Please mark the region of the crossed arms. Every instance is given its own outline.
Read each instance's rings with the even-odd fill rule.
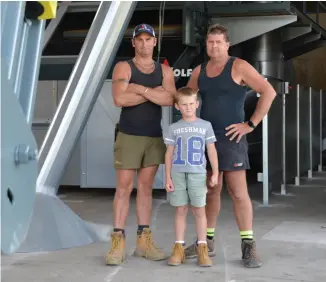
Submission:
[[[131,74],[131,70],[129,64],[126,62],[118,62],[113,71],[112,78],[112,89],[114,102],[116,106],[121,107],[128,107],[137,105],[149,101],[162,106],[169,106],[173,105],[173,96],[176,91],[173,72],[168,66],[162,65],[163,77],[163,81],[161,86],[155,88],[151,88],[129,82]]]

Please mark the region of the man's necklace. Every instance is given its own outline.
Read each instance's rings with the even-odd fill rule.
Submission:
[[[142,67],[146,69],[152,68],[154,65],[154,61],[151,62],[153,63],[149,66],[145,66],[140,63],[134,58],[133,57],[134,62],[141,66]]]

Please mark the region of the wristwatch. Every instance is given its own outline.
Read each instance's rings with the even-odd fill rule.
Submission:
[[[253,121],[250,120],[247,122],[250,127],[254,129],[257,127],[251,122]]]

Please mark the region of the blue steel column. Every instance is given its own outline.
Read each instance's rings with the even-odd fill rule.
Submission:
[[[25,113],[27,122],[30,126],[33,120],[35,100],[36,96],[37,84],[39,75],[40,63],[42,54],[43,46],[43,42],[45,26],[45,20],[41,21],[37,21],[39,24],[36,26],[30,25],[28,36],[34,40],[32,41],[28,41],[26,45],[26,55],[24,59],[22,78],[19,91],[19,100],[22,107]]]
[[[25,17],[25,1],[15,1],[13,2],[1,2],[1,110],[1,167],[2,171],[1,184],[1,251],[5,254],[10,254],[16,251],[26,236],[32,214],[35,198],[35,189],[38,170],[37,161],[37,145],[32,131],[30,122],[33,117],[36,86],[39,74],[39,68],[45,21],[30,20]]]
[[[24,252],[48,251],[84,245],[100,240],[95,230],[69,209],[56,195],[62,177],[73,151],[73,149],[83,130],[114,60],[117,51],[137,2],[127,1],[117,1],[107,2],[103,1],[100,5],[77,61],[73,70],[53,121],[46,136],[53,136],[52,132],[56,132],[53,140],[47,138],[45,142],[49,142],[49,150],[39,174],[37,181],[35,206],[28,234],[19,251]],[[58,119],[60,110],[68,100],[69,105],[61,121]]]

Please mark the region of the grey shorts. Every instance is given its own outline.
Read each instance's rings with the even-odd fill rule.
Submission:
[[[192,173],[172,173],[172,180],[174,187],[174,191],[167,193],[169,202],[173,206],[184,206],[190,204],[194,207],[204,207],[206,204],[206,195],[207,191],[206,180],[206,174]]]
[[[250,169],[249,159],[248,154],[248,143],[245,135],[242,137],[239,143],[236,143],[236,140],[229,141],[230,136],[226,136],[221,134],[220,135],[216,135],[217,141],[215,144],[218,156],[219,168],[220,171],[227,171],[246,170]],[[208,157],[206,152],[207,164],[207,170],[211,170],[211,168]]]

